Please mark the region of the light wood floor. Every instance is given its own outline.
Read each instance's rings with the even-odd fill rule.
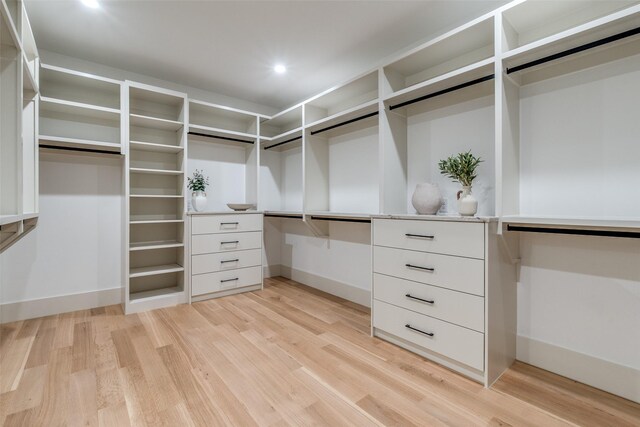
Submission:
[[[490,391],[441,367],[387,343],[369,337],[369,310],[284,279],[271,279],[263,291],[126,316],[118,305],[2,325],[0,340],[0,426],[79,425],[93,426],[162,425],[170,426],[341,425],[464,426],[487,425],[550,426],[563,425],[640,426],[639,405],[518,362]]]

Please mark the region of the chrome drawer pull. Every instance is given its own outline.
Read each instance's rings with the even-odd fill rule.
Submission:
[[[409,294],[404,295],[408,298],[419,301],[424,302],[430,304],[434,304],[435,302],[435,300],[428,300],[413,296],[410,294]]]
[[[238,278],[232,278],[234,279],[229,279],[221,280],[220,283],[222,283],[234,281],[238,281],[240,279]]]
[[[434,336],[434,333],[422,331],[422,330],[413,327],[409,324],[406,324],[405,327],[413,331],[432,337]]]
[[[230,244],[237,244],[240,242],[236,240],[237,241],[229,241],[221,242],[221,245]]]
[[[433,272],[435,271],[435,268],[426,267],[418,266],[410,264],[405,264],[406,267],[411,268],[423,270]]]
[[[221,222],[220,224],[221,226],[226,225],[237,225],[240,223],[238,222]]]
[[[221,260],[220,262],[221,264],[226,263],[238,262],[240,260],[238,259],[234,259],[230,260]]]
[[[433,239],[436,237],[433,235],[424,235],[418,234],[406,233],[405,236],[407,237],[420,238],[429,239]]]

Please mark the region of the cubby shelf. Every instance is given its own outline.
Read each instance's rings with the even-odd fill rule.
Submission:
[[[74,138],[40,135],[39,139],[41,147],[56,147],[78,149],[88,149],[115,152],[120,152],[121,148],[120,144],[101,141],[97,141]]]
[[[177,264],[165,264],[167,265],[162,265],[145,267],[131,268],[129,277],[132,278],[150,276],[171,273],[184,271],[184,267]]]
[[[338,113],[312,123],[306,126],[306,129],[312,134],[330,130],[351,122],[362,117],[368,116],[372,117],[379,111],[379,101],[376,99]]]
[[[134,220],[130,221],[131,226],[132,225],[147,224],[159,224],[180,223],[184,223],[184,220],[178,219],[170,219],[166,220]]]
[[[111,121],[119,124],[120,120],[120,111],[116,109],[104,107],[83,103],[41,96],[40,101],[40,110],[58,114],[87,117],[93,119],[99,119],[107,121]]]
[[[132,167],[128,170],[133,173],[147,174],[166,175],[181,175],[185,172],[178,170],[172,170],[154,169],[142,168]]]
[[[159,299],[165,297],[171,297],[176,294],[180,294],[184,292],[182,288],[175,286],[176,287],[163,288],[146,291],[134,292],[130,293],[130,302],[134,304],[139,303],[153,299]]]
[[[132,198],[156,198],[160,199],[164,198],[175,199],[182,198],[185,196],[179,195],[166,195],[146,194],[130,194],[131,199]]]
[[[155,242],[131,243],[130,246],[130,251],[142,251],[147,250],[166,249],[171,248],[184,247],[184,243],[176,241],[159,241]]]
[[[184,147],[165,144],[153,143],[138,141],[130,141],[129,146],[132,150],[146,151],[166,153],[178,153],[184,150]]]
[[[253,134],[222,129],[204,126],[189,124],[189,133],[192,135],[204,137],[217,138],[222,140],[233,141],[241,143],[254,143],[257,138],[257,135]]]
[[[130,114],[130,125],[139,127],[156,129],[170,131],[178,131],[183,127],[183,123],[179,121],[170,120],[156,117],[137,114]]]

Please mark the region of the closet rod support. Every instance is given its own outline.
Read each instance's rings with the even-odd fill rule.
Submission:
[[[343,126],[362,120],[378,115],[380,113],[377,111],[361,116],[330,126],[314,131],[310,131],[311,135],[314,135],[327,131]]]
[[[512,73],[536,66],[544,63],[552,61],[587,50],[607,44],[626,38],[639,34],[640,34],[640,27],[639,27],[598,40],[579,46],[554,54],[513,67],[506,68],[506,74]]]
[[[426,100],[435,97],[465,88],[488,81],[494,79],[495,75],[491,74],[486,76],[451,87],[407,101],[394,105],[389,106],[389,110],[393,110],[399,108],[404,107],[408,105]]]

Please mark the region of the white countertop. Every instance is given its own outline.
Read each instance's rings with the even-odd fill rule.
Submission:
[[[206,215],[225,215],[248,214],[262,214],[262,211],[251,210],[243,211],[237,211],[229,210],[227,211],[204,211],[200,212],[194,211],[187,211],[187,215],[191,216]]]
[[[372,218],[379,219],[408,219],[413,220],[436,221],[463,222],[485,223],[490,222],[497,221],[498,217],[476,216],[444,215],[432,215],[410,214],[376,214],[371,216]]]

